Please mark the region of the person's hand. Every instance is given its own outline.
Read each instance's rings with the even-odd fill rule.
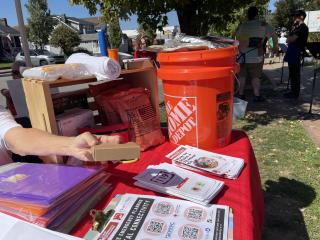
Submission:
[[[116,144],[120,143],[120,136],[109,136],[103,135],[101,136],[96,136],[98,139],[100,143],[105,143]]]
[[[69,149],[70,149],[70,153],[68,155],[72,156],[80,160],[85,161],[94,161],[92,154],[91,147],[98,144],[103,143],[119,143],[119,136],[95,136],[88,132],[85,132],[72,139],[72,142]]]

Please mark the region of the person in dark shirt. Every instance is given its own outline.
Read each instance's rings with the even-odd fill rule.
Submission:
[[[300,77],[301,59],[305,50],[306,45],[309,31],[307,26],[304,22],[306,15],[305,11],[301,10],[297,10],[293,15],[294,21],[293,27],[287,39],[288,47],[284,60],[288,62],[289,70],[289,75],[291,82],[291,91],[285,94],[284,93],[284,97],[294,99],[298,99],[300,92]]]

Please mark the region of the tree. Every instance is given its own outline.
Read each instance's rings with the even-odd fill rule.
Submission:
[[[72,54],[73,50],[73,48],[79,45],[81,41],[81,40],[78,33],[68,27],[64,25],[60,25],[53,30],[52,33],[50,40],[50,44],[55,47],[59,47],[63,50],[64,54],[68,56]]]
[[[80,4],[86,7],[92,16],[99,9],[106,22],[116,13],[121,19],[126,20],[133,14],[137,14],[139,23],[145,23],[154,29],[158,28],[160,30],[168,23],[168,19],[165,13],[176,10],[180,26],[181,32],[191,35],[203,35],[207,34],[210,25],[213,25],[217,28],[223,28],[237,10],[244,6],[247,6],[249,3],[256,2],[253,0],[201,0],[148,0],[144,1],[138,0],[69,0],[73,4]]]
[[[247,21],[247,12],[249,8],[249,7],[254,6],[258,8],[260,18],[265,18],[266,22],[270,19],[267,19],[269,15],[268,6],[268,0],[255,0],[249,4],[240,8],[230,16],[232,17],[222,26],[217,26],[214,24],[210,25],[209,33],[214,35],[216,34],[224,36],[232,37],[232,36],[236,31],[237,27],[242,23],[246,21]]]
[[[154,40],[155,39],[157,35],[156,34],[156,30],[151,27],[148,25],[144,23],[140,24],[139,23],[138,32],[139,33],[138,36],[136,38],[137,41],[141,42],[142,37],[145,40],[146,46],[149,46],[153,44]]]
[[[55,22],[52,18],[50,14],[50,10],[48,9],[47,0],[28,0],[26,4],[25,5],[28,11],[30,16],[27,20],[28,24],[28,32],[27,30],[29,40],[35,44],[36,48],[38,48],[43,49],[45,45],[49,43],[49,37],[53,29],[54,24]]]
[[[119,18],[118,17],[114,17],[109,23],[109,28],[108,26],[109,34],[109,43],[111,46],[111,48],[119,48],[121,44],[122,40],[122,34],[119,22]]]
[[[275,7],[276,9],[272,17],[272,23],[274,27],[279,28],[284,27],[288,29],[289,30],[291,30],[293,23],[293,19],[291,15],[295,10],[301,9],[305,9],[306,11],[311,10],[315,10],[319,9],[320,5],[320,0],[280,0],[275,3]]]

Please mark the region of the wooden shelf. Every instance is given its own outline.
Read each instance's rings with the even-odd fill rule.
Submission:
[[[70,86],[88,83],[97,82],[96,78],[74,79],[59,79],[55,81],[46,81],[27,78],[22,81],[29,113],[29,116],[33,127],[39,129],[55,134],[58,134],[58,129],[55,116],[50,88]],[[151,102],[156,111],[157,117],[160,118],[159,110],[158,89],[156,70],[150,61],[145,61],[141,67],[136,69],[122,70],[120,77],[125,81],[130,83],[134,87],[143,87],[149,89],[151,92]],[[54,156],[49,156],[44,159],[47,162],[55,162],[62,163],[62,157]]]

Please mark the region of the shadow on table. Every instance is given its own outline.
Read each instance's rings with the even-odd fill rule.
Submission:
[[[301,210],[311,204],[316,197],[316,192],[313,188],[301,182],[291,179],[280,177],[278,182],[269,180],[265,184],[265,190],[264,194],[265,198],[265,227],[263,235],[263,240],[272,240],[276,239],[287,240],[308,240],[309,238]]]

